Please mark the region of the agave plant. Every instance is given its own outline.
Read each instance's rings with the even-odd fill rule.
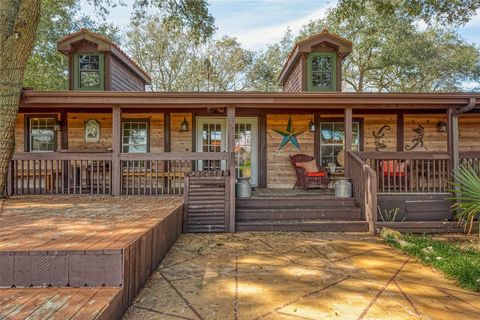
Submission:
[[[461,225],[466,229],[468,229],[468,234],[470,234],[474,225],[475,220],[480,212],[480,177],[475,170],[470,164],[457,167],[453,172],[454,180],[452,184],[453,187],[451,191],[455,195],[452,199],[454,203],[453,207],[456,212],[455,215]],[[480,236],[480,218],[476,221],[479,223],[479,238]]]

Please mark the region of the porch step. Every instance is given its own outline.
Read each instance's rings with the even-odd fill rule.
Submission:
[[[246,199],[236,198],[236,209],[243,209],[254,208],[258,209],[263,208],[303,208],[312,207],[316,208],[323,207],[355,207],[355,202],[354,198],[337,198],[330,196],[320,197],[316,196],[314,197],[268,197],[250,198]]]
[[[277,220],[300,219],[305,220],[309,219],[326,220],[347,220],[352,221],[361,220],[361,212],[360,208],[354,207],[346,207],[342,206],[338,207],[305,207],[284,208],[238,208],[236,211],[236,218],[239,223],[245,220],[251,221],[254,220]]]
[[[401,222],[377,222],[375,225],[376,232],[380,232],[381,228],[385,226],[386,227],[397,230],[403,233],[459,233],[463,232],[463,227],[458,226],[457,222],[449,221],[405,221]]]
[[[364,221],[336,221],[314,220],[295,220],[290,220],[275,221],[269,220],[259,220],[247,222],[236,222],[236,231],[279,231],[302,232],[368,232],[368,223]]]

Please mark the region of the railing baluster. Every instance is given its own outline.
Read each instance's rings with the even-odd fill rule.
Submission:
[[[155,173],[156,171],[155,180],[155,194],[158,195],[158,179],[159,175],[158,168],[158,160],[155,160]]]

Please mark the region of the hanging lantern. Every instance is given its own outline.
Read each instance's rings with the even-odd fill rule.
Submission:
[[[182,123],[181,122],[180,130],[181,132],[185,132],[189,130],[189,124],[184,116],[184,119]]]
[[[316,130],[316,126],[313,120],[312,118],[308,125],[309,132],[315,132]]]

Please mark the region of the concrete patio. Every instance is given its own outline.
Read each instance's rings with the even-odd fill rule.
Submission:
[[[365,234],[315,233],[239,233],[235,234],[198,235],[190,234],[181,236],[159,268],[155,271],[124,317],[126,319],[282,319],[480,319],[480,294],[463,290],[437,272],[416,262],[382,243],[379,239]]]

